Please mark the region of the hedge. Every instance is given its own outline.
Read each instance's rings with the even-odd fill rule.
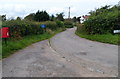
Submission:
[[[85,28],[87,33],[90,34],[102,34],[109,33],[113,33],[113,30],[118,29],[120,29],[120,22],[119,24],[120,20],[120,10],[117,9],[120,9],[120,6],[114,6],[114,7],[107,9],[98,9],[94,12],[95,13],[90,15],[90,16],[84,23]]]
[[[6,26],[9,27],[9,33],[11,38],[16,39],[20,39],[20,38],[28,35],[41,34],[45,32],[46,28],[53,30],[57,30],[56,29],[64,26],[62,22],[57,23],[59,22],[46,21],[48,22],[34,22],[23,20],[9,20],[11,21],[7,21],[3,22],[3,25],[1,26],[6,27]],[[43,24],[47,27],[44,28],[41,28],[41,24]]]
[[[73,22],[70,20],[65,20],[64,23],[65,27],[68,28],[73,28]]]

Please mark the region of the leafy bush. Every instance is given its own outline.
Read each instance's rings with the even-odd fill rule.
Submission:
[[[57,26],[60,28],[64,28],[64,23],[61,21],[56,21]]]
[[[77,28],[76,32],[82,34],[80,33],[85,34],[86,34],[86,31],[84,30],[86,30],[84,26],[84,24],[76,24]]]
[[[36,23],[40,25],[43,24],[46,26],[45,28],[53,30],[55,30],[59,28],[64,28],[64,26],[63,22],[59,21],[53,22],[55,21],[47,21],[43,22],[38,22]]]
[[[13,38],[17,38],[22,37],[28,35],[36,34],[40,34],[44,32],[42,30],[39,26],[39,25],[32,22],[26,21],[22,21],[18,20],[20,21],[16,20],[10,20],[12,21],[7,21],[3,22],[3,28],[5,26],[9,27],[10,36]]]
[[[55,30],[56,30],[56,29],[61,27],[62,28],[64,26],[62,22],[61,21],[59,22],[45,21],[47,22],[33,22],[25,20],[10,20],[12,21],[7,21],[3,22],[3,27],[5,27],[5,26],[9,27],[9,33],[11,38],[14,39],[20,39],[22,37],[29,35],[33,35],[42,34],[46,31],[48,31],[45,29]],[[45,28],[41,28],[41,24],[44,24],[46,27]]]
[[[120,29],[119,25],[120,26],[119,20],[120,18],[120,9],[119,11],[120,7],[120,6],[115,6],[111,8],[107,7],[109,6],[104,6],[106,7],[103,7],[99,9],[95,10],[97,11],[91,12],[91,13],[90,17],[84,22],[85,28],[87,33],[90,34],[99,34],[112,33],[114,29]]]
[[[45,21],[46,28],[48,28],[52,30],[56,30],[58,27],[56,23],[56,22],[47,21],[46,23]]]
[[[65,27],[68,28],[72,28],[73,26],[73,25],[72,21],[68,20],[65,20],[64,23]]]

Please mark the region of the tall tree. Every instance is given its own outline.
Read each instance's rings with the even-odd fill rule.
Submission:
[[[64,21],[64,17],[63,19],[64,15],[64,13],[63,12],[59,14],[56,14],[57,18],[56,16],[57,20]]]
[[[54,21],[54,17],[55,18],[53,14],[50,18],[51,21]]]
[[[17,17],[16,20],[21,20],[21,18],[19,17]]]
[[[78,23],[80,23],[80,19],[81,17],[82,16],[78,17],[77,18]]]
[[[24,19],[32,21],[34,20],[35,13],[30,13],[32,14],[27,15]]]
[[[41,12],[38,10],[35,15],[34,17],[35,21],[40,21],[38,22],[43,21],[48,21],[49,19],[49,14],[45,11],[41,11]]]
[[[6,15],[2,15],[2,17],[1,15],[2,21],[6,21]]]
[[[73,22],[76,22],[77,20],[77,18],[75,17],[73,17]]]

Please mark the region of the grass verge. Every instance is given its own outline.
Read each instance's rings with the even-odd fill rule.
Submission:
[[[78,32],[78,30],[74,33],[80,37],[88,39],[94,41],[98,41],[99,42],[112,44],[116,45],[120,45],[120,42],[119,35],[105,34],[100,35],[98,34],[94,35],[90,35],[83,33]]]
[[[59,29],[55,31],[54,31],[51,33],[46,33],[38,35],[31,35],[24,37],[20,40],[12,41],[8,41],[6,46],[4,43],[2,46],[2,58],[5,58],[9,56],[15,52],[28,46],[32,44],[33,43],[47,39],[51,38],[51,37],[60,32],[64,30],[63,29]]]

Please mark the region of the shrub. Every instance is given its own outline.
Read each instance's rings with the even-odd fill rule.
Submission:
[[[45,22],[46,28],[48,28],[52,30],[56,30],[58,27],[56,23],[57,22],[47,21]]]
[[[64,24],[66,28],[72,28],[73,26],[73,25],[72,21],[66,20],[65,19]]]
[[[80,33],[85,34],[86,34],[86,33],[85,29],[86,31],[84,24],[76,24],[77,28],[76,32],[82,34]]]
[[[64,27],[64,23],[61,21],[56,21],[56,23],[59,28],[63,28]]]
[[[41,34],[45,32],[47,32],[48,28],[49,29],[52,31],[53,30],[57,30],[59,28],[63,28],[64,26],[63,22],[59,21],[55,22],[51,21],[39,22],[35,22],[24,20],[9,20],[11,21],[7,21],[3,22],[3,28],[5,26],[9,27],[9,33],[11,38],[14,39],[20,39],[20,38],[28,35],[32,35]],[[41,24],[43,24],[47,27],[44,28],[41,28]]]
[[[28,35],[36,34],[40,34],[44,32],[43,31],[39,25],[34,23],[34,22],[25,21],[24,19],[24,21],[12,20],[11,21],[7,21],[3,22],[3,28],[5,26],[9,27],[9,33],[11,38],[18,38]]]
[[[120,6],[114,6],[114,7],[107,9],[102,9],[104,8],[98,9],[93,13],[89,16],[91,17],[87,19],[84,23],[86,31],[88,34],[99,34],[112,33],[114,29],[120,29],[119,25],[120,26],[119,20],[120,18],[120,9],[119,11],[116,9],[120,8]]]
[[[40,25],[43,24],[45,25],[45,29],[48,29],[55,30],[60,27],[61,27],[61,23],[59,24],[55,23],[57,22],[50,21],[47,21],[43,22],[35,22]]]

